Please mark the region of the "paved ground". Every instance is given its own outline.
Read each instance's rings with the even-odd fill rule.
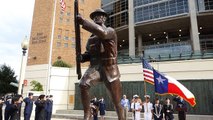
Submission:
[[[55,118],[51,118],[51,120],[67,120],[69,119],[65,119]],[[34,116],[32,116],[30,120],[34,120]],[[21,120],[24,120],[24,117],[21,117]],[[73,120],[75,119],[71,119],[69,120]]]

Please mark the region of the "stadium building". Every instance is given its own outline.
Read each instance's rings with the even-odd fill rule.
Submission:
[[[162,57],[175,57],[180,56],[186,54],[192,54],[211,53],[213,48],[213,44],[212,40],[213,36],[213,23],[208,21],[213,19],[212,13],[213,7],[213,1],[209,0],[134,0],[130,1],[126,0],[102,0],[102,8],[108,12],[110,16],[107,24],[111,26],[117,30],[119,41],[119,55],[128,55],[131,57],[136,57],[142,54],[146,57],[150,57],[154,59],[158,59]]]

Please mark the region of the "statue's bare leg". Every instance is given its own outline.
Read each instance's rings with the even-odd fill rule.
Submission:
[[[90,103],[89,88],[88,86],[80,85],[81,93],[81,98],[84,110],[84,120],[90,120],[91,118]]]
[[[120,80],[116,80],[112,82],[105,82],[105,84],[107,88],[108,89],[111,96],[111,99],[116,109],[117,114],[118,116],[118,120],[125,120],[124,113],[124,111],[120,103],[121,97],[121,93],[122,95],[121,90],[121,85]]]

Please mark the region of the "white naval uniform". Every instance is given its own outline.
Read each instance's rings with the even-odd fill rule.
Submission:
[[[135,111],[135,114],[133,113],[133,120],[140,120],[140,112],[142,108],[141,104],[139,102],[133,102],[131,103],[131,109],[134,109],[137,110]],[[134,118],[136,118],[134,119]],[[135,116],[134,116],[135,115]]]
[[[143,103],[144,109],[144,120],[152,120],[152,116],[153,104],[149,102],[148,103],[144,102],[146,103]]]

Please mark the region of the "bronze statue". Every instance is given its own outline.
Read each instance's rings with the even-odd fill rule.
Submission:
[[[82,54],[80,58],[81,62],[85,62],[90,61],[90,65],[83,76],[80,81],[81,97],[83,105],[84,111],[84,120],[89,120],[91,115],[90,114],[90,101],[89,90],[91,86],[96,84],[99,82],[103,82],[107,88],[110,94],[111,100],[113,101],[118,117],[119,120],[124,120],[123,108],[122,108],[120,103],[121,97],[121,86],[120,79],[119,81],[120,75],[119,70],[117,64],[117,37],[116,33],[114,29],[110,27],[106,27],[104,24],[106,20],[107,16],[106,12],[102,9],[98,9],[96,10],[90,14],[90,18],[95,22],[91,22],[83,18],[83,17],[79,15],[78,14],[77,19],[80,25],[82,25],[83,29],[84,29],[92,33],[92,34],[88,40],[86,48],[86,53]]]

